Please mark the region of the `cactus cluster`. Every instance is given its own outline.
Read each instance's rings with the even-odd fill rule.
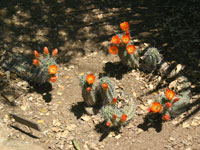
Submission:
[[[153,70],[161,63],[162,57],[157,48],[151,47],[152,48],[148,48],[143,57],[143,60],[141,66],[142,70],[147,72],[151,72]]]
[[[139,59],[142,57],[138,49],[137,51],[133,43],[131,43],[131,38],[129,30],[129,24],[128,22],[124,22],[120,24],[120,28],[122,29],[123,33],[117,34],[116,35],[112,37],[111,41],[112,45],[109,48],[109,53],[116,55],[117,53],[122,63],[130,68],[136,68],[141,67],[142,70],[146,72],[150,72],[155,69],[160,63],[162,59],[162,57],[158,50],[159,49],[157,49],[153,47],[147,49],[143,56],[143,59]],[[140,63],[141,60],[141,65]]]
[[[58,50],[56,47],[52,52],[52,57],[49,53],[49,51],[47,47],[44,47],[43,52],[43,54],[39,54],[35,49],[34,52],[34,57],[35,57],[32,61],[24,56],[20,56],[10,55],[12,56],[12,60],[7,60],[9,61],[4,62],[3,67],[6,69],[10,70],[10,71],[15,73],[20,77],[28,81],[39,84],[42,84],[49,81],[54,82],[56,81],[56,73],[58,72],[58,68],[55,59],[56,61]]]
[[[115,86],[114,85],[111,80],[107,77],[103,77],[96,81],[96,77],[92,74],[86,74],[80,77],[80,84],[82,88],[82,95],[87,108],[92,107],[98,104],[101,104],[102,108],[101,109],[102,114],[107,123],[106,124],[108,127],[113,126],[117,126],[119,127],[128,123],[133,117],[134,112],[135,108],[135,105],[132,97],[131,97],[127,94],[123,94],[123,96],[116,96]]]
[[[117,98],[114,98],[112,102],[113,103],[108,104],[103,106],[101,110],[103,116],[106,122],[106,125],[109,127],[113,126],[114,127],[121,127],[123,124],[123,126],[130,122],[131,119],[133,118],[135,110],[135,104],[133,98],[133,97],[126,93],[122,95],[124,96],[117,96]]]
[[[184,84],[182,83],[180,84],[184,87],[179,94],[176,95],[174,91],[167,88],[165,92],[165,96],[161,96],[156,99],[152,104],[152,105],[148,110],[149,113],[162,113],[163,119],[166,121],[171,119],[169,118],[173,118],[176,116],[180,114],[186,110],[188,105],[190,101],[190,91],[191,93],[188,82],[183,81],[185,82]]]
[[[126,65],[131,68],[134,68],[139,66],[139,54],[135,47],[130,41],[130,39],[129,24],[128,22],[124,22],[120,24],[121,30],[122,28],[123,33],[119,34],[116,35],[112,37],[112,41],[111,39],[112,44],[109,49],[109,53],[114,54],[118,54],[119,58],[120,56],[121,62],[125,65]]]

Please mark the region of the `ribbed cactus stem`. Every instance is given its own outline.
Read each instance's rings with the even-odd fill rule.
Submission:
[[[116,96],[116,93],[115,92],[113,83],[111,82],[109,78],[105,77],[104,77],[100,79],[99,86],[99,92],[103,101],[104,106],[106,104],[111,104],[113,102],[113,98],[117,97]]]

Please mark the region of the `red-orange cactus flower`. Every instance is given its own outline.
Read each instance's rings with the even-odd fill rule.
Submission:
[[[179,101],[180,98],[176,97],[172,100],[175,102]]]
[[[130,40],[130,37],[127,35],[123,35],[122,38],[123,43],[128,44]]]
[[[57,76],[52,76],[50,79],[51,82],[55,82],[57,78],[55,77]]]
[[[175,92],[169,89],[166,89],[165,95],[168,100],[172,100],[174,98],[175,94]]]
[[[109,50],[109,54],[110,53],[114,55],[116,55],[118,53],[119,49],[115,46],[110,46]]]
[[[116,35],[112,37],[111,42],[114,44],[120,44],[120,39],[118,35]]]
[[[115,104],[117,103],[117,98],[113,98],[113,99],[112,103]]]
[[[113,114],[113,118],[112,116],[113,120],[116,120],[117,116],[116,114]]]
[[[34,56],[38,58],[40,57],[40,53],[39,55],[38,51],[34,50]]]
[[[112,126],[111,125],[111,122],[107,122],[106,125],[108,127]]]
[[[170,116],[166,114],[166,115],[163,116],[163,120],[168,121],[170,118]]]
[[[124,31],[125,31],[129,30],[129,23],[128,22],[124,22],[120,24],[120,28]]]
[[[126,49],[129,54],[133,54],[136,50],[135,46],[133,45],[128,45]]]
[[[107,90],[108,88],[108,84],[106,83],[102,83],[102,86],[104,90]]]
[[[33,59],[33,65],[37,65],[35,66],[39,65],[39,60],[35,59]]]
[[[86,80],[88,84],[93,84],[94,82],[96,77],[92,74],[88,74],[90,75],[87,75]]]
[[[172,103],[168,102],[165,104],[167,108],[170,108],[172,105]]]
[[[50,65],[49,68],[49,74],[56,74],[58,71],[58,67],[55,65]]]
[[[43,48],[43,53],[46,54],[50,53],[49,52],[48,48],[46,47]]]
[[[91,91],[91,87],[87,87],[86,91],[87,90],[89,93]]]
[[[124,114],[120,117],[122,118],[120,119],[123,124],[126,120],[128,118],[126,117],[128,116]]]
[[[56,47],[52,52],[53,57],[54,56],[57,56],[58,53],[58,49]]]
[[[162,109],[162,105],[158,102],[153,102],[152,104],[151,111],[155,113],[159,113]]]

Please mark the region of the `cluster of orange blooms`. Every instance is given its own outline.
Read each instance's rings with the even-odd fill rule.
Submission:
[[[55,82],[57,78],[56,77],[55,75],[58,71],[58,67],[55,65],[50,65],[49,67],[49,71],[48,69],[50,76],[51,74],[50,80],[51,82]],[[40,58],[40,55],[37,50],[34,50],[34,55],[36,58],[37,59],[33,59],[33,65],[38,66],[40,64],[38,59]],[[44,47],[43,49],[43,53],[46,55],[50,54],[49,53],[49,51],[47,47]],[[56,47],[52,52],[52,56],[57,56],[58,52],[58,50]]]
[[[112,44],[116,44],[111,46],[110,45],[109,52],[110,53],[115,55],[117,54],[119,50],[117,46],[115,45],[121,45],[119,44],[124,45],[122,44],[127,45],[129,43],[130,39],[130,34],[128,30],[129,30],[129,24],[128,22],[124,22],[120,24],[120,27],[124,33],[124,35],[123,35],[121,40],[120,37],[117,35],[113,36],[111,40]],[[128,45],[126,48],[127,53],[132,54],[136,51],[135,46],[133,45]]]
[[[162,111],[163,107],[164,107],[168,109],[172,106],[172,104],[178,101],[180,99],[177,97],[175,97],[175,92],[169,89],[166,89],[165,96],[167,99],[169,101],[165,103],[164,106],[162,106],[160,102],[153,102],[151,108],[148,108],[147,110],[148,112],[159,113]],[[167,120],[166,121],[170,119],[170,116],[167,114],[166,113],[163,117],[163,120]]]
[[[127,115],[126,114],[122,114],[121,118],[120,119],[121,123],[124,123],[127,119]],[[112,124],[109,120],[106,124],[106,126],[111,127]],[[117,115],[115,114],[113,114],[112,120],[115,121],[117,117]]]

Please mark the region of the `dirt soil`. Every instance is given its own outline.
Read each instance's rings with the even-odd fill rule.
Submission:
[[[1,56],[7,52],[23,54],[31,59],[33,50],[36,49],[41,52],[43,47],[46,46],[52,51],[56,46],[59,50],[58,62],[59,66],[58,80],[54,83],[37,86],[32,85],[16,76],[12,73],[10,74],[1,69],[0,74],[1,93],[7,91],[12,93],[11,100],[7,100],[2,95],[0,98],[0,124],[3,124],[8,129],[10,138],[20,141],[25,141],[34,143],[48,150],[75,150],[74,142],[76,140],[81,150],[200,150],[200,97],[199,84],[200,56],[198,40],[189,39],[181,37],[188,35],[195,39],[200,29],[186,30],[187,26],[192,27],[199,24],[194,20],[193,25],[189,19],[192,16],[182,16],[182,8],[176,8],[178,13],[177,15],[174,7],[179,6],[178,2],[174,4],[169,1],[162,3],[156,1],[154,5],[144,1],[97,1],[93,0],[85,1],[70,1],[58,0],[53,2],[42,0],[33,0],[30,2],[24,0],[16,1],[0,1],[0,48]],[[119,23],[127,20],[130,24],[131,34],[137,49],[145,49],[150,46],[154,46],[158,48],[164,56],[165,61],[172,63],[181,64],[184,68],[180,74],[188,77],[192,85],[191,87],[192,91],[191,106],[188,111],[170,121],[161,123],[159,120],[152,122],[144,119],[147,114],[147,109],[155,97],[163,92],[170,82],[176,80],[177,76],[160,81],[158,75],[147,74],[137,70],[127,70],[127,68],[119,69],[120,65],[118,57],[107,53],[111,38],[115,33],[120,32]],[[122,87],[133,96],[137,105],[136,112],[133,120],[125,127],[120,130],[121,133],[109,132],[100,114],[90,116],[85,113],[83,100],[79,83],[79,77],[87,72],[91,72],[97,75],[111,77],[115,82],[115,84]],[[13,121],[8,115],[12,113],[36,123],[40,126],[41,131],[31,130],[25,126]],[[189,3],[193,8],[194,16],[199,16],[199,12],[195,12],[196,8],[196,1],[188,1],[188,11],[190,10]],[[185,18],[182,30],[172,22],[178,18],[181,19]],[[181,32],[176,32],[174,28],[180,29]],[[189,42],[183,47],[184,40]],[[175,14],[170,18],[171,14]]]

